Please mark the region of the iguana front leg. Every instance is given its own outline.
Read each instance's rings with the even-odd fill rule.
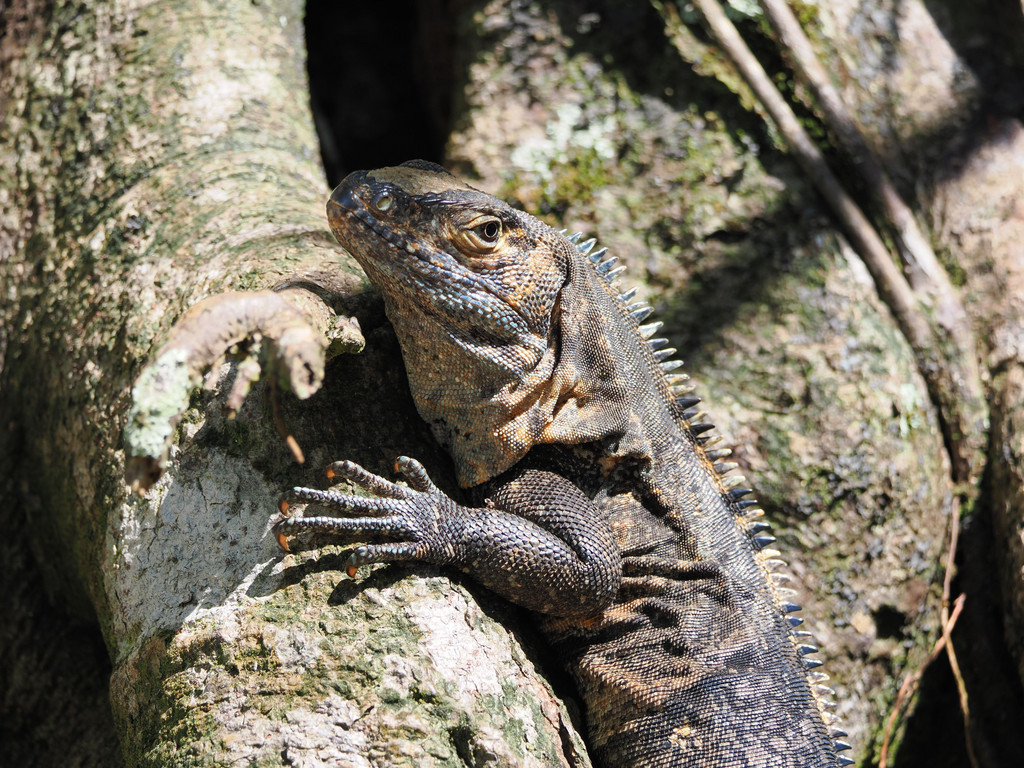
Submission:
[[[473,508],[457,504],[434,485],[419,461],[401,456],[395,466],[409,486],[396,484],[348,461],[337,462],[328,469],[328,477],[347,479],[375,496],[367,497],[296,487],[282,495],[281,510],[286,514],[293,503],[314,503],[347,516],[287,517],[273,526],[280,544],[288,550],[287,537],[303,531],[334,533],[351,542],[362,541],[345,564],[350,577],[361,564],[414,560],[459,568],[498,594],[529,609],[546,614],[581,618],[595,615],[612,602],[621,580],[621,558],[608,524],[599,517],[591,501],[567,479],[550,472],[528,470],[501,486],[483,507]]]

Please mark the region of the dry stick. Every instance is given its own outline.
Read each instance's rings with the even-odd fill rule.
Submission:
[[[962,594],[954,601],[952,611],[947,622],[943,625],[943,635],[938,638],[929,655],[919,668],[906,676],[901,685],[894,706],[887,719],[881,748],[878,768],[887,768],[891,738],[897,721],[906,703],[916,690],[925,670],[941,653],[947,644],[946,634],[951,633],[957,621],[963,608],[966,596]]]
[[[716,0],[694,0],[715,39],[732,60],[778,126],[801,166],[842,222],[854,246],[872,274],[879,291],[894,313],[903,333],[919,356],[924,360],[940,348],[931,327],[919,309],[918,300],[877,234],[857,205],[846,193],[828,167],[820,151],[800,125],[793,112],[774,86]],[[959,500],[954,499],[950,552],[947,558],[942,611],[944,647],[957,680],[966,727],[969,718],[966,692],[949,635],[949,592],[959,527]],[[943,372],[928,365],[920,365],[931,391],[942,391],[941,381],[936,380]],[[967,744],[972,765],[976,765],[968,731]]]
[[[947,657],[957,686],[964,727],[966,747],[970,764],[974,768],[980,768],[975,754],[971,737],[969,704],[966,688],[951,638],[950,615],[950,591],[960,526],[960,503],[958,498],[954,496],[952,502],[952,511],[950,543],[945,566],[941,615],[942,629]]]
[[[813,50],[807,37],[785,0],[760,0],[760,5],[772,26],[784,51],[789,54],[796,72],[811,88],[827,125],[838,138],[852,159],[868,190],[878,202],[881,214],[895,234],[907,265],[908,278],[918,297],[936,309],[935,319],[951,337],[957,359],[947,361],[953,369],[946,372],[948,387],[962,392],[942,399],[945,419],[954,421],[953,429],[963,435],[971,435],[976,416],[971,416],[972,402],[980,405],[983,399],[974,341],[969,320],[954,288],[912,213],[875,156]],[[956,455],[951,456],[959,480],[966,480],[972,473],[972,448],[960,446],[954,434],[951,439]]]

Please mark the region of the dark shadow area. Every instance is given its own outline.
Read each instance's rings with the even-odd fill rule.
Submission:
[[[305,22],[311,102],[329,184],[333,187],[350,171],[393,165],[415,158],[441,162],[449,129],[452,85],[453,0],[399,0],[386,4],[334,2],[330,0],[307,1]]]
[[[974,516],[966,522],[960,539],[957,562],[959,573],[952,586],[952,595],[966,594],[966,603],[952,635],[966,687],[971,715],[971,739],[978,763],[982,768],[1024,765],[1024,746],[1019,728],[1024,720],[1024,693],[1016,673],[1016,666],[1005,644],[1002,602],[996,566],[990,512],[981,505]],[[956,682],[944,653],[926,670],[917,696],[918,704],[908,721],[896,764],[902,768],[958,768],[969,765],[964,738],[964,728]]]
[[[982,97],[979,111],[989,118],[1015,117],[1024,120],[1024,11],[1019,0],[976,0],[966,3],[961,0],[922,0],[947,41],[979,80]]]
[[[26,508],[4,489],[3,506],[9,511],[4,520],[5,537],[0,547],[0,592],[3,596],[3,622],[0,628],[0,656],[6,661],[0,668],[0,761],[3,765],[119,768],[123,763],[110,705],[109,684],[111,665],[98,623],[70,614],[61,606],[53,604],[42,587],[42,574],[25,544],[29,529],[24,518]]]
[[[964,608],[953,631],[952,636],[970,707],[971,741],[978,765],[984,768],[1024,765],[1024,748],[1020,728],[1024,720],[1024,690],[1016,673],[1017,667],[1006,645],[1002,598],[989,500],[992,479],[987,469],[982,484],[983,492],[971,516],[964,520],[957,550],[957,574],[951,585],[951,596],[965,595]],[[917,705],[906,724],[905,734],[895,764],[901,768],[958,768],[969,765],[957,685],[946,657],[943,653],[925,671],[917,696]]]
[[[990,504],[990,474],[987,470],[982,485],[984,491],[973,516],[964,523],[957,557],[958,577],[953,583],[952,594],[962,593],[967,596],[963,612],[953,636],[970,703],[972,734],[975,752],[982,766],[1024,765],[1024,744],[1020,727],[1024,722],[1024,693],[1015,663],[1006,644],[1004,609]]]
[[[892,763],[900,768],[964,768],[969,765],[965,744],[963,722],[958,703],[954,678],[945,657],[941,656],[924,671],[917,694],[917,704],[912,716],[907,723],[904,737]]]

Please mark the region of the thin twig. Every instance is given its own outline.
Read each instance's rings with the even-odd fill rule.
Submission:
[[[966,596],[961,593],[953,603],[953,608],[948,621],[943,627],[943,634],[938,638],[929,655],[919,668],[906,675],[901,685],[892,709],[886,721],[880,753],[879,768],[888,768],[888,753],[890,748],[892,736],[898,721],[913,694],[915,693],[925,670],[941,654],[947,643],[946,634],[951,633],[962,610]]]
[[[946,654],[957,685],[964,728],[966,749],[971,768],[979,768],[979,763],[975,754],[971,737],[969,703],[966,688],[951,638],[950,615],[950,590],[960,526],[960,505],[959,498],[953,497],[950,542],[947,555],[945,576],[943,582],[943,596],[941,614],[942,628]]]

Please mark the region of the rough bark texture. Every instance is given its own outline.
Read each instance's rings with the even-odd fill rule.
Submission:
[[[341,557],[281,556],[265,533],[276,493],[287,484],[323,485],[320,468],[344,457],[386,474],[398,454],[416,455],[450,491],[450,467],[412,409],[394,338],[347,256],[329,241],[321,208],[325,191],[306,105],[299,3],[20,2],[4,9],[0,59],[0,504],[7,625],[0,637],[4,758],[26,765],[115,763],[114,720],[130,765],[213,764],[234,760],[273,765],[586,764],[571,719],[533,667],[559,679],[520,613],[476,588],[423,569],[384,568],[350,583],[336,571]],[[659,11],[639,4],[578,2],[454,4],[456,97],[447,159],[453,170],[554,223],[593,234],[625,262],[685,357],[711,415],[731,439],[771,518],[827,661],[860,764],[872,766],[901,677],[922,662],[938,635],[938,598],[953,494],[968,499],[957,583],[967,606],[954,633],[972,706],[974,747],[982,765],[1019,765],[1024,667],[1024,420],[1024,260],[1024,147],[1020,3],[847,1],[793,5],[875,151],[932,236],[974,323],[991,410],[984,479],[976,488],[954,488],[937,413],[905,341],[862,265],[685,4],[674,34]],[[133,382],[186,308],[225,289],[264,289],[302,274],[338,313],[359,315],[368,349],[327,363],[325,388],[307,402],[284,396],[284,420],[307,453],[305,467],[292,465],[260,385],[232,421],[220,408],[240,369],[225,367],[218,393],[195,396],[176,433],[165,476],[144,500],[127,496],[120,442]],[[965,765],[954,689],[937,662],[928,676],[894,764]],[[741,32],[815,123],[751,4],[735,3]],[[112,713],[103,707],[104,645],[113,668]],[[55,709],[50,691],[65,688],[78,704]],[[857,171],[836,164],[855,192]]]
[[[322,208],[326,193],[306,98],[300,3],[197,2],[193,3],[21,3],[6,10],[2,82],[5,150],[0,167],[3,307],[3,479],[5,529],[31,545],[42,576],[5,571],[4,578],[45,584],[51,596],[98,625],[113,665],[110,702],[128,765],[260,763],[421,765],[470,759],[553,766],[580,749],[568,717],[511,634],[447,579],[401,579],[406,570],[379,572],[358,588],[339,582],[330,557],[311,565],[283,557],[267,531],[278,489],[290,484],[320,484],[322,467],[341,454],[383,472],[400,451],[425,456],[434,470],[441,457],[412,411],[394,342],[375,303],[357,300],[363,278],[328,236]],[[374,350],[350,367],[337,362],[332,385],[307,407],[285,398],[285,420],[307,452],[307,467],[294,467],[259,387],[234,420],[226,420],[217,397],[199,396],[181,421],[163,479],[145,499],[128,496],[120,442],[133,382],[176,318],[205,295],[273,286],[285,279],[306,281],[337,307],[346,295],[359,310]],[[76,726],[61,729],[63,708],[41,706],[35,686],[53,681],[60,659],[95,656],[96,643],[77,643],[72,629],[41,636],[36,670],[6,669],[4,740],[22,744],[13,754],[42,766],[56,753],[67,763],[113,764],[109,712],[94,705],[103,684],[82,685],[79,707],[105,714],[74,713],[94,736],[76,743]],[[14,618],[33,612],[27,589],[8,589]],[[4,633],[4,650],[21,651],[31,642],[21,628]],[[222,377],[224,393],[243,371],[230,366]],[[59,747],[39,748],[54,731],[62,735]]]

